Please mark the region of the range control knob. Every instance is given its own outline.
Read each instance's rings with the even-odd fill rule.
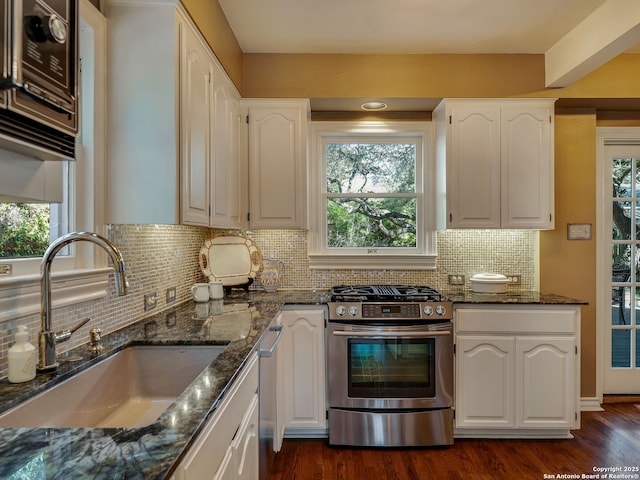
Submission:
[[[433,307],[429,305],[428,305],[424,307],[423,311],[426,316],[430,316],[433,315]]]
[[[437,305],[435,310],[437,315],[443,316],[446,312],[446,310],[445,306],[441,305]]]
[[[337,315],[341,316],[345,315],[346,311],[346,309],[344,306],[340,305],[336,307],[336,311]]]
[[[355,317],[358,313],[358,308],[356,306],[353,306],[349,307],[349,313],[350,315]]]

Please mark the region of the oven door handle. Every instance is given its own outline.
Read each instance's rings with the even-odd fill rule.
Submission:
[[[338,330],[332,332],[334,336],[363,337],[392,337],[396,338],[409,337],[428,337],[447,336],[451,335],[451,331],[425,331],[403,332],[384,332],[362,331],[346,331]]]

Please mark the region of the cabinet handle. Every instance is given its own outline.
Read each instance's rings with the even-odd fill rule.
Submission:
[[[269,349],[260,349],[259,354],[260,357],[271,357],[275,351],[276,348],[281,338],[283,331],[282,325],[277,325],[269,327],[269,331],[273,331],[277,332],[276,338],[273,343]]]

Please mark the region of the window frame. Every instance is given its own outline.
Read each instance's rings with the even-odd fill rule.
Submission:
[[[70,197],[69,230],[87,230],[105,234],[104,214],[106,126],[106,35],[107,21],[103,14],[87,0],[79,0],[80,29],[88,27],[93,54],[92,61],[82,64],[85,77],[80,82],[90,81],[92,85],[94,94],[89,97],[80,95],[80,133],[76,142],[76,161],[69,165],[69,182],[74,182]],[[109,274],[113,269],[108,266],[106,254],[81,241],[70,246],[70,255],[58,255],[52,266],[52,304],[54,308],[85,302],[106,296],[109,283]],[[40,258],[27,259],[8,259],[0,261],[3,264],[11,264],[12,274],[0,278],[0,322],[6,321],[34,314],[40,311]]]
[[[436,240],[436,170],[434,150],[434,131],[432,122],[389,122],[381,121],[341,122],[311,122],[309,201],[309,268],[314,269],[359,269],[380,268],[414,270],[435,270],[437,257]],[[325,146],[329,138],[354,139],[379,141],[382,139],[402,142],[402,138],[419,139],[416,155],[416,247],[378,248],[327,247],[327,212],[326,205],[328,196],[326,190]],[[398,193],[398,198],[407,195]]]

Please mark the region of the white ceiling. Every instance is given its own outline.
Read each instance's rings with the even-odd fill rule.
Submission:
[[[304,53],[411,54],[544,53],[602,4],[606,0],[218,0],[239,42],[241,49],[246,53]]]

